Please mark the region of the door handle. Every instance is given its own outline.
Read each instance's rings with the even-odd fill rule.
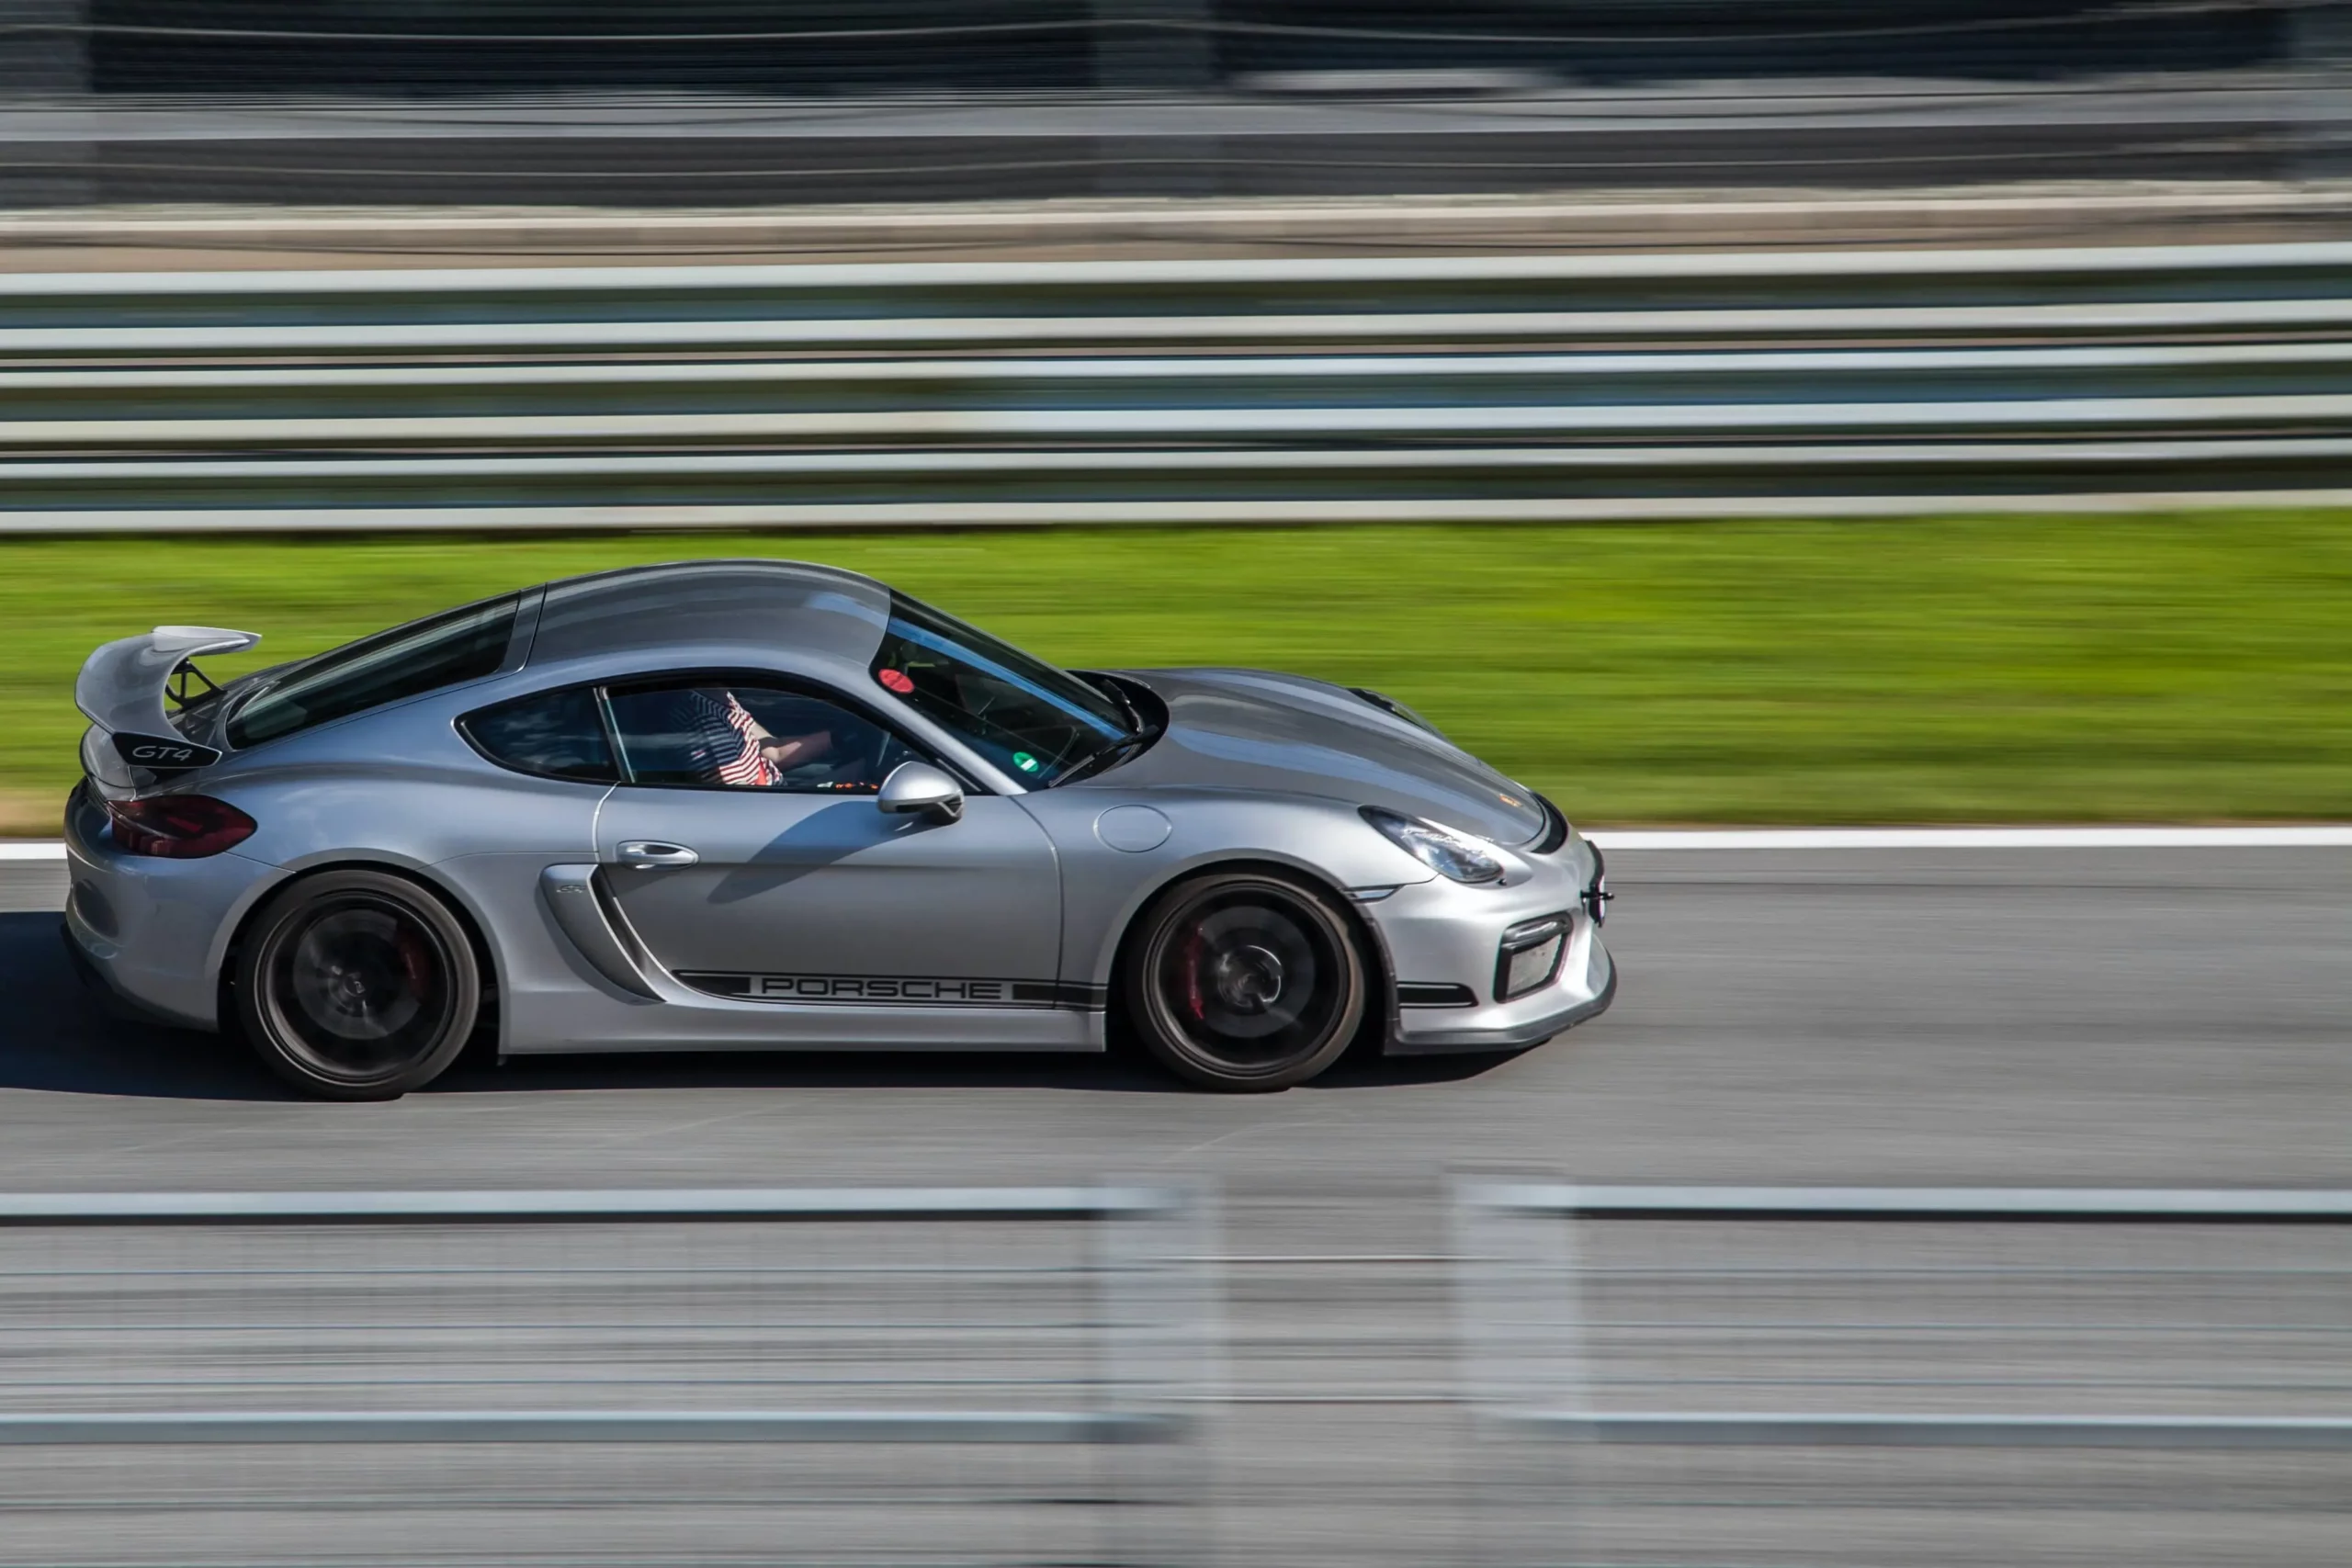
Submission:
[[[650,869],[690,866],[698,863],[698,853],[690,848],[662,841],[644,840],[628,840],[616,845],[616,853],[621,862],[630,869]]]

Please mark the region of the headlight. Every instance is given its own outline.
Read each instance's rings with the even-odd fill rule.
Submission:
[[[1468,885],[1496,882],[1504,875],[1505,865],[1476,840],[1429,821],[1376,807],[1360,807],[1364,820],[1427,867],[1450,879]]]

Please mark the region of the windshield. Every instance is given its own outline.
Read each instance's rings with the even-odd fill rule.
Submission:
[[[894,592],[888,628],[872,667],[876,681],[1012,776],[1033,785],[1049,785],[1101,754],[1136,737],[1134,720],[1123,702],[1067,671],[1044,662],[941,612]]]

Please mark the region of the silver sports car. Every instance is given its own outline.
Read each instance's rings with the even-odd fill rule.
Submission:
[[[387,1098],[427,1083],[474,1040],[500,1053],[800,1048],[1102,1050],[1123,1029],[1185,1078],[1218,1089],[1277,1089],[1315,1077],[1357,1041],[1396,1054],[1527,1048],[1609,1006],[1602,858],[1546,800],[1495,773],[1387,697],[1295,676],[1227,669],[1064,671],[865,577],[810,565],[735,559],[658,566],[569,580],[460,608],[216,687],[192,661],[254,646],[254,633],[170,626],[98,648],[78,677],[85,778],[67,805],[68,943],[86,978],[134,1011],[198,1029],[241,1029],[277,1073],[316,1095]]]

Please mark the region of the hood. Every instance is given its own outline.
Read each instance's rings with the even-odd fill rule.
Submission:
[[[1190,669],[1118,672],[1149,688],[1168,707],[1168,732],[1148,750],[1105,777],[1121,784],[1238,788],[1328,796],[1408,812],[1507,846],[1523,844],[1544,832],[1548,820],[1533,795],[1451,743],[1339,686],[1295,676],[1239,670]]]

